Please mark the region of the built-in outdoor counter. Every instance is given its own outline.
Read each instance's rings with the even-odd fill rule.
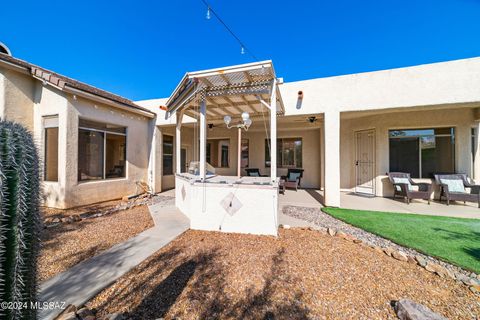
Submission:
[[[277,235],[278,219],[278,181],[272,182],[269,177],[254,177],[210,176],[203,182],[196,176],[188,173],[176,174],[176,207],[189,217],[192,229],[216,231],[246,233],[268,235]]]

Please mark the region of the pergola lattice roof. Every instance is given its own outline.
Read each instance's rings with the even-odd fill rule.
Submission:
[[[277,114],[283,114],[284,110],[282,100],[278,88],[275,84],[276,77],[271,60],[222,68],[186,73],[166,104],[168,117],[178,111],[183,109],[185,113],[193,117],[198,117],[198,112],[196,109],[199,99],[206,98],[207,116],[211,119],[222,119],[224,115],[238,116],[245,111],[249,112],[252,116],[263,113],[265,109],[260,100],[269,101],[272,90],[276,90],[277,104]]]

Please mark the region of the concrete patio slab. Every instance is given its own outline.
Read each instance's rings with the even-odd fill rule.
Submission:
[[[480,219],[480,210],[475,203],[452,203],[448,206],[444,203],[440,203],[437,201],[431,201],[430,206],[425,200],[414,200],[409,204],[400,199],[394,200],[390,198],[376,197],[367,197],[348,192],[342,192],[341,197],[341,208],[376,211],[393,212],[442,216]]]
[[[314,189],[299,189],[296,191],[291,189],[287,189],[284,194],[279,194],[279,208],[286,205],[308,207],[316,207],[314,208],[322,207],[323,200],[323,196],[320,190]]]
[[[39,302],[65,302],[65,307],[70,304],[81,306],[103,289],[174,239],[189,228],[189,219],[173,206],[160,203],[149,207],[155,226],[126,241],[115,246],[97,256],[93,257],[78,264],[66,271],[42,283],[40,287]],[[62,309],[45,309],[39,311],[39,319],[52,319],[60,313]]]

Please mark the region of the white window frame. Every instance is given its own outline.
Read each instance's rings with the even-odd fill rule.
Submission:
[[[101,180],[78,180],[78,174],[77,179],[78,183],[85,183],[102,181],[107,180],[115,180],[128,179],[128,174],[129,172],[128,167],[129,167],[127,159],[128,159],[128,140],[127,142],[128,127],[124,127],[125,129],[125,133],[114,132],[107,130],[102,130],[94,128],[79,126],[77,130],[82,130],[98,132],[103,133],[103,146],[104,150],[103,155],[103,174]],[[106,178],[106,135],[107,133],[121,136],[125,136],[125,177],[111,178]],[[98,124],[107,124],[103,122],[97,122]],[[78,148],[78,140],[77,142],[77,150]],[[77,163],[78,161],[78,154],[77,156]]]

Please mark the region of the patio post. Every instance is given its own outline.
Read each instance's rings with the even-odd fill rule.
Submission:
[[[200,104],[200,124],[199,122],[200,128],[200,166],[199,170],[200,178],[203,182],[205,180],[206,176],[206,99],[207,98],[203,97]]]
[[[239,127],[237,130],[238,130],[238,147],[237,158],[238,156],[237,163],[237,175],[239,179],[241,176],[241,160],[242,147],[241,143],[242,137],[242,131],[241,133],[242,128]]]
[[[475,137],[474,143],[475,149],[475,160],[473,166],[473,177],[476,183],[480,183],[480,136],[479,138],[480,130],[480,121],[476,121],[475,124],[475,133],[474,137]]]
[[[270,103],[271,108],[270,109],[270,167],[270,171],[271,181],[275,181],[277,177],[277,121],[276,114],[277,110],[276,91],[276,79],[273,80],[272,89]]]
[[[176,113],[176,141],[175,145],[176,155],[176,159],[175,164],[176,162],[176,168],[175,172],[180,175],[181,171],[181,129],[183,117],[183,109],[182,111]]]
[[[324,172],[325,182],[325,206],[340,207],[340,113],[334,109],[330,111],[326,111],[324,115],[324,147],[325,145],[324,156],[325,162],[324,166],[325,174]]]

